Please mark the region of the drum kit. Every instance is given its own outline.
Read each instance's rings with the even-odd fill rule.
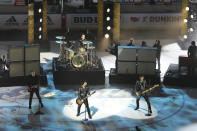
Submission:
[[[57,39],[59,40],[55,43],[60,45],[60,54],[58,60],[60,63],[68,65],[67,67],[76,68],[78,69],[83,68],[91,68],[96,66],[96,58],[95,60],[96,55],[96,51],[94,45],[93,47],[93,42],[89,41],[65,41],[66,38],[63,36],[56,36],[56,40]]]

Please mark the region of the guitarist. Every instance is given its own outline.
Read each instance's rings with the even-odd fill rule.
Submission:
[[[142,98],[143,96],[148,106],[148,114],[145,115],[147,116],[151,116],[152,112],[150,103],[149,98],[147,93],[141,94],[142,92],[146,90],[147,86],[146,80],[145,80],[143,75],[141,75],[140,74],[139,79],[136,83],[135,87],[135,91],[137,96],[136,103],[137,105],[135,109],[136,110],[140,109],[139,108],[139,101],[142,95]]]
[[[35,71],[32,71],[30,76],[28,78],[28,92],[30,92],[29,103],[29,109],[31,109],[32,100],[34,92],[35,93],[36,93],[37,98],[39,99],[39,104],[40,102],[41,107],[43,107],[43,105],[39,92],[39,76],[37,76]]]
[[[78,98],[82,99],[88,96],[89,94],[90,96],[89,88],[87,87],[87,83],[85,80],[80,88],[79,87],[78,94]],[[83,103],[84,103],[87,109],[88,113],[90,119],[92,119],[92,117],[90,111],[89,104],[88,103],[88,99],[84,99]],[[78,109],[77,116],[81,115],[80,114],[80,110],[82,104],[80,105],[79,103],[78,105]]]

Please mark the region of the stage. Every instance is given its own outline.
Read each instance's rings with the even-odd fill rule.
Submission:
[[[53,90],[46,87],[41,87],[41,95],[43,99],[44,107],[41,111],[45,115],[34,115],[38,110],[38,103],[37,98],[33,99],[32,110],[31,112],[28,108],[28,99],[29,95],[25,87],[12,87],[0,88],[0,119],[1,121],[0,126],[2,130],[133,130],[137,127],[142,130],[150,131],[155,130],[178,130],[186,125],[197,122],[196,115],[196,104],[197,104],[195,95],[197,91],[196,89],[172,89],[163,85],[160,89],[155,89],[156,93],[150,99],[153,111],[152,117],[144,116],[147,112],[147,107],[143,97],[140,102],[140,109],[137,111],[134,110],[135,106],[135,96],[133,93],[133,85],[126,85],[122,84],[110,86],[109,83],[107,89],[101,85],[96,87],[90,86],[96,90],[96,93],[88,100],[93,118],[87,122],[81,121],[84,117],[84,106],[82,106],[80,116],[76,118],[76,106],[75,100],[77,96],[77,90],[78,86],[68,85],[71,88],[67,90]],[[50,94],[54,96],[45,97]]]

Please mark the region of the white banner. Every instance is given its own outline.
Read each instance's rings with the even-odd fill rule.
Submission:
[[[0,29],[27,29],[28,21],[28,16],[27,14],[23,14],[21,15],[0,15]],[[61,15],[59,14],[48,14],[48,18],[47,19],[48,23],[48,27],[49,29],[52,28],[61,28]]]
[[[15,0],[0,0],[0,5],[15,5]]]
[[[121,15],[121,27],[176,27],[174,26],[180,27],[182,22],[182,14],[180,13],[173,13],[168,14],[125,14]]]
[[[149,27],[176,27],[174,26],[179,27],[181,26],[182,18],[182,17],[181,13],[168,13],[163,14],[121,14],[121,18],[120,23],[121,28],[127,28],[140,27],[144,28]],[[66,23],[67,27],[74,27],[76,28],[81,27],[85,28],[90,27],[97,27],[97,14],[67,14],[66,17]]]
[[[96,27],[97,25],[97,14],[67,14],[66,17],[66,21],[67,27],[77,27],[75,28],[80,27],[85,27],[83,28],[88,27]]]

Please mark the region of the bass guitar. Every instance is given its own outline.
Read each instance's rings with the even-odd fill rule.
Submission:
[[[82,99],[78,98],[77,97],[76,102],[78,105],[82,105],[83,104],[85,99],[86,99],[95,93],[97,92],[95,91],[91,93],[89,93],[91,94]]]
[[[143,91],[144,92],[138,93],[140,92],[136,92],[136,95],[139,96],[144,94],[154,89],[155,88],[159,87],[160,85],[161,84],[157,84],[152,87],[148,89]]]

